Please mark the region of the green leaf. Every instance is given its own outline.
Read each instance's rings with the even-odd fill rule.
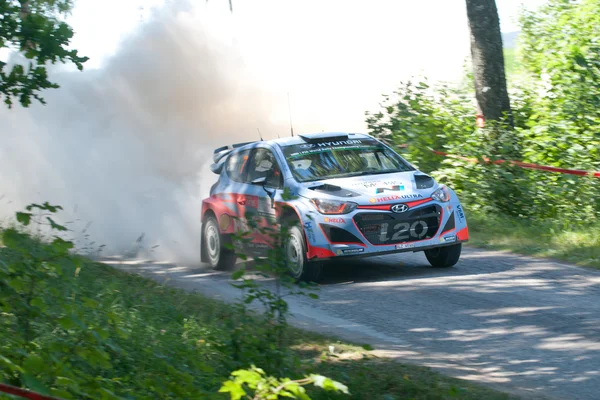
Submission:
[[[64,254],[68,253],[68,250],[72,249],[74,246],[73,242],[69,241],[65,241],[65,240],[59,237],[55,237],[55,238],[52,242],[52,247],[56,252],[60,254]]]
[[[346,394],[349,394],[348,388],[343,384],[321,375],[311,375],[315,386],[320,387],[326,390],[335,391],[340,391]]]
[[[308,293],[308,297],[312,298],[313,299],[319,299],[319,296],[317,294],[313,293]]]
[[[63,329],[68,330],[74,328],[76,325],[72,318],[66,316],[58,319],[58,323]]]
[[[52,218],[48,217],[46,217],[46,218],[50,224],[51,228],[60,231],[67,231],[67,229],[66,227],[55,222]]]
[[[218,392],[225,393],[229,393],[231,400],[240,400],[246,393],[241,384],[236,383],[230,380],[224,382]]]
[[[28,226],[30,223],[32,215],[31,213],[19,212],[16,213],[16,218],[18,222],[26,226]]]
[[[0,365],[4,365],[5,366],[10,370],[14,372],[24,372],[23,368],[16,364],[6,357],[0,354]]]
[[[74,399],[74,397],[71,393],[66,390],[62,389],[52,389],[51,391],[51,395],[54,396],[58,397],[61,399]]]
[[[231,279],[236,280],[240,279],[244,274],[245,273],[245,269],[243,268],[232,273],[231,278]]]
[[[248,384],[252,388],[256,387],[257,383],[262,379],[262,374],[265,374],[263,370],[256,368],[251,369],[253,370],[239,370],[232,372],[232,376],[234,376],[236,382]]]
[[[25,369],[26,373],[32,375],[36,375],[40,373],[45,370],[45,365],[49,362],[42,359],[38,354],[32,354],[27,357],[23,363],[23,368]]]
[[[30,301],[31,306],[36,307],[42,310],[44,310],[46,309],[46,305],[41,297],[37,297],[33,299]]]
[[[35,377],[27,373],[21,374],[21,378],[26,387],[32,390],[41,394],[47,395],[51,394],[50,393],[49,389],[40,381]]]
[[[83,304],[87,307],[92,309],[96,309],[99,307],[99,303],[95,300],[90,298],[84,298]]]

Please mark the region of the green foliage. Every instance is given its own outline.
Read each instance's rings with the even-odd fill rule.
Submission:
[[[342,384],[320,375],[313,374],[302,379],[292,380],[287,378],[279,379],[267,375],[262,369],[253,366],[249,369],[233,371],[230,379],[224,383],[219,392],[229,393],[232,400],[238,400],[244,398],[255,400],[275,400],[281,398],[291,398],[305,400],[311,400],[303,386],[311,384],[329,391],[338,392],[349,394],[348,388]],[[246,387],[254,393],[248,395]]]
[[[211,330],[201,329],[207,319],[226,320],[227,314],[215,315],[216,307],[205,301],[202,316],[182,314],[188,298],[181,296],[174,302],[174,292],[130,274],[122,274],[116,278],[109,268],[92,262],[72,253],[73,243],[55,235],[48,241],[30,232],[34,224],[43,224],[53,232],[62,232],[64,228],[45,215],[55,213],[61,207],[46,204],[28,206],[26,211],[17,214],[22,227],[4,229],[1,234],[4,247],[0,249],[0,375],[0,381],[67,399],[172,398],[206,397],[218,390],[221,381],[227,376],[225,344],[224,324],[214,324]]]
[[[31,61],[27,66],[16,64],[10,70],[5,62],[0,62],[0,98],[4,97],[4,101],[10,109],[13,104],[13,97],[25,107],[29,107],[33,98],[45,105],[44,99],[38,94],[45,89],[60,87],[49,80],[46,67],[48,63],[54,64],[58,62],[73,62],[80,71],[88,58],[79,56],[77,50],[69,50],[68,46],[73,36],[73,29],[60,18],[69,12],[72,6],[72,0],[5,0],[0,2],[0,48],[7,48],[17,50],[23,54],[26,59]]]
[[[552,0],[538,11],[525,13],[522,17],[522,32],[519,38],[517,68],[509,81],[511,104],[515,118],[514,130],[488,123],[484,129],[477,128],[475,122],[476,110],[472,88],[465,85],[454,86],[404,83],[394,95],[387,97],[379,113],[366,115],[371,134],[388,139],[395,144],[407,144],[405,154],[408,160],[457,191],[470,210],[483,213],[501,213],[530,220],[561,220],[567,228],[600,223],[600,191],[600,179],[522,169],[506,163],[496,165],[495,160],[515,160],[570,169],[600,171],[600,43],[596,40],[600,35],[600,0],[586,0],[579,2]],[[478,161],[443,157],[430,151],[432,149]]]
[[[536,93],[531,100],[533,111],[528,122],[530,130],[525,138],[529,148],[527,156],[534,162],[543,161],[559,167],[566,166],[582,169],[600,169],[600,40],[600,27],[599,0],[568,1],[553,0],[536,12],[526,12],[521,16],[522,36],[518,49],[525,71],[523,80],[530,80]]]

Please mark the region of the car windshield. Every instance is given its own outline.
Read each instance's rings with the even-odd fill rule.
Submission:
[[[327,179],[410,171],[415,169],[394,152],[377,141],[372,139],[357,139],[344,141],[317,143],[305,143],[286,146],[282,147],[285,157],[295,179],[300,182],[306,182]]]

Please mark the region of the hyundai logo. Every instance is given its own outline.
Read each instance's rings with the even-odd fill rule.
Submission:
[[[313,144],[304,144],[299,146],[301,148],[312,148],[316,146]]]
[[[408,211],[409,207],[408,205],[404,204],[396,204],[391,207],[391,211],[397,213],[402,213]]]

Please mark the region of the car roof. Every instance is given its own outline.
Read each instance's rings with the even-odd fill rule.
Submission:
[[[322,141],[329,140],[333,141],[361,139],[373,139],[373,137],[367,134],[359,133],[333,132],[321,132],[319,133],[305,133],[288,137],[269,140],[265,140],[250,142],[234,144],[231,153],[236,153],[257,147],[263,144],[274,144],[283,147],[306,143],[312,140],[317,140]],[[221,150],[226,150],[229,146],[225,146],[214,151],[216,153]],[[345,137],[341,140],[340,136],[348,136]]]
[[[362,139],[373,138],[369,135],[360,133],[332,132],[322,132],[318,133],[305,133],[298,135],[270,140],[253,142],[247,144],[239,149],[252,147],[261,143],[276,144],[280,146],[286,146],[306,143],[308,142],[304,138],[311,140],[311,139],[316,140],[320,139],[323,140],[329,139],[338,141],[340,136],[347,135],[349,140],[356,139]]]

